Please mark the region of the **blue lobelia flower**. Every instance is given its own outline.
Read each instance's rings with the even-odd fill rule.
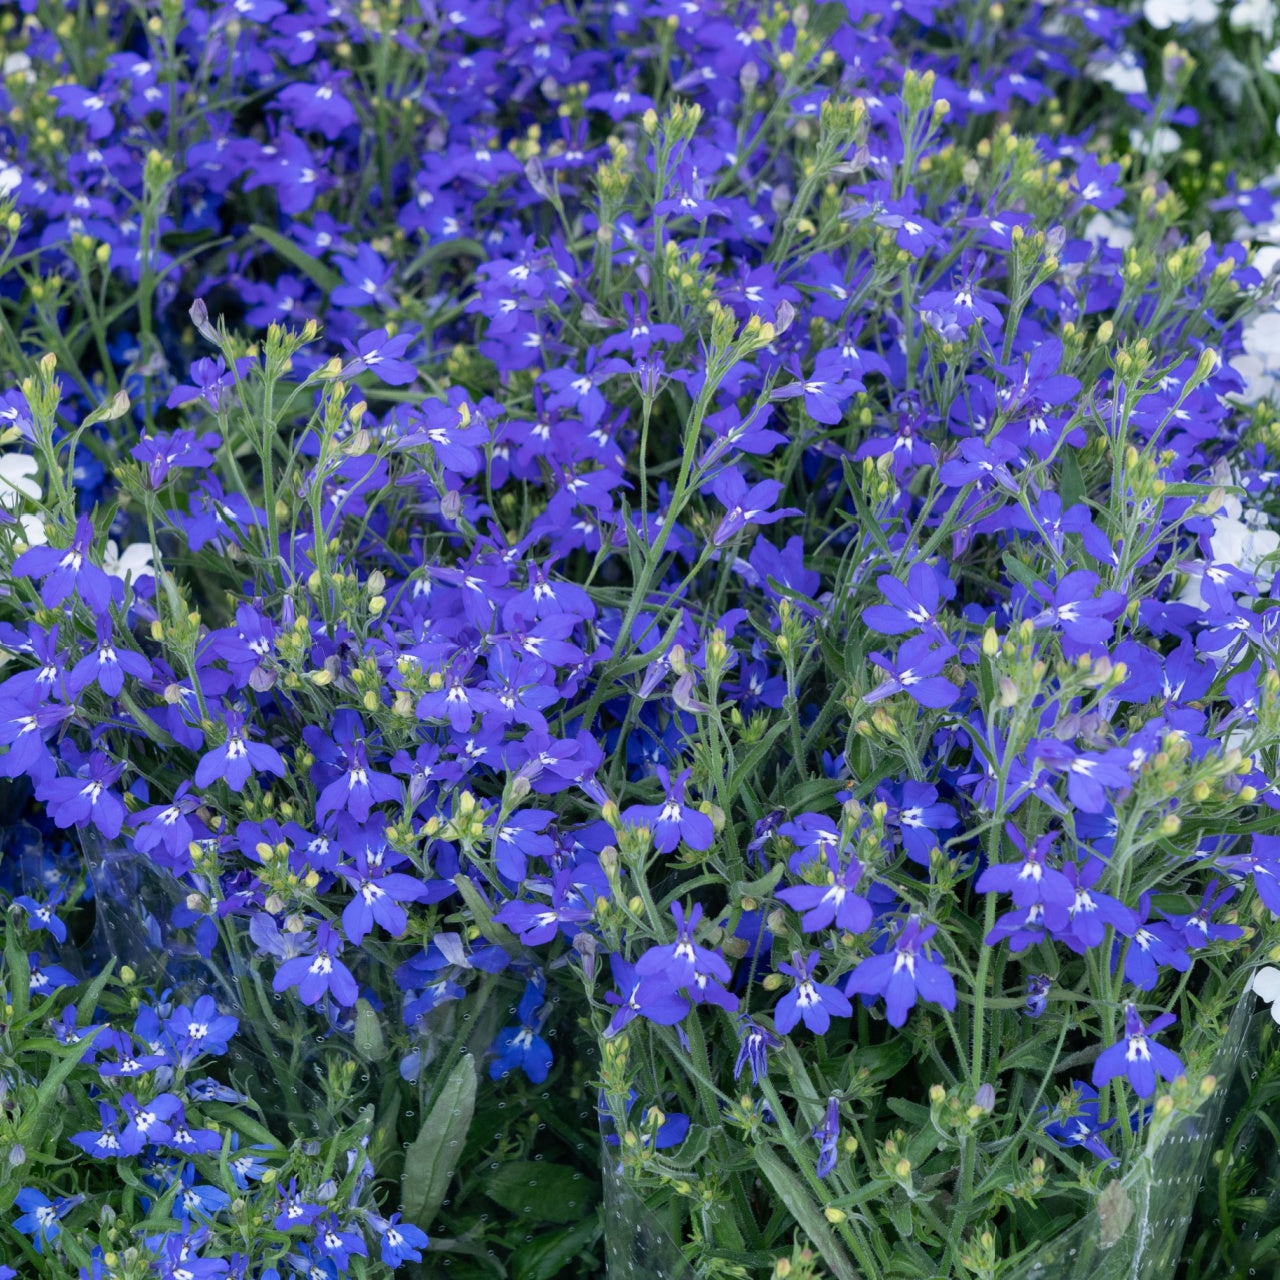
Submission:
[[[203,788],[222,778],[233,791],[240,792],[254,772],[269,772],[281,777],[286,775],[284,762],[279,753],[269,745],[252,742],[249,737],[250,730],[241,712],[230,708],[226,714],[227,739],[218,746],[204,754],[198,764],[194,777],[197,786]]]
[[[401,1213],[392,1213],[390,1219],[370,1218],[372,1224],[379,1234],[381,1260],[390,1267],[397,1267],[405,1261],[422,1262],[422,1250],[428,1246],[429,1240],[427,1233],[411,1223],[401,1222]]]
[[[37,1253],[43,1253],[45,1243],[55,1241],[61,1233],[61,1218],[85,1200],[83,1195],[64,1197],[51,1201],[41,1192],[33,1188],[22,1188],[16,1195],[14,1203],[22,1213],[12,1224],[18,1231],[31,1236]]]
[[[870,956],[859,964],[851,974],[845,988],[846,994],[867,997],[884,996],[888,1022],[898,1028],[905,1023],[908,1012],[920,997],[949,1011],[956,1007],[956,993],[953,980],[945,968],[930,956],[927,946],[928,939],[936,932],[936,926],[923,924],[918,916],[912,916],[895,941],[893,949],[886,954]]]
[[[828,1099],[823,1122],[812,1129],[812,1135],[819,1143],[819,1154],[815,1170],[816,1176],[820,1179],[824,1178],[834,1170],[837,1159],[837,1150],[839,1138],[839,1099],[833,1096]]]
[[[692,771],[685,769],[673,780],[665,766],[659,764],[655,769],[667,795],[661,805],[632,805],[620,815],[630,825],[651,827],[655,848],[662,853],[673,853],[682,840],[693,850],[704,851],[710,847],[714,839],[714,827],[710,818],[687,804],[683,789]]]
[[[1144,1026],[1135,1005],[1130,1004],[1126,1006],[1124,1037],[1117,1043],[1103,1050],[1096,1061],[1092,1075],[1093,1084],[1100,1088],[1119,1076],[1126,1077],[1137,1094],[1144,1099],[1155,1091],[1157,1077],[1172,1080],[1182,1073],[1183,1067],[1179,1058],[1170,1050],[1154,1041],[1153,1035],[1175,1022],[1174,1015],[1165,1013]]]
[[[490,1050],[495,1056],[489,1067],[490,1077],[496,1081],[518,1067],[533,1084],[541,1084],[546,1080],[554,1058],[550,1046],[538,1033],[542,1022],[541,1015],[545,1000],[545,978],[539,973],[528,981],[516,1011],[519,1024],[503,1028],[496,1037]]]
[[[905,641],[894,659],[878,652],[868,653],[868,660],[888,673],[888,678],[863,697],[870,704],[904,691],[922,706],[937,709],[948,707],[960,697],[960,689],[941,674],[947,662],[955,653],[955,648],[948,643],[934,648],[930,636],[921,635]]]
[[[805,960],[798,953],[793,953],[792,963],[781,962],[778,969],[794,978],[794,987],[778,1002],[774,1014],[775,1028],[782,1034],[787,1034],[801,1021],[811,1030],[818,1034],[824,1033],[829,1027],[832,1014],[847,1017],[852,1013],[852,1005],[837,988],[814,981],[811,975],[818,962],[819,954],[813,950]]]
[[[71,543],[65,549],[46,546],[31,547],[15,560],[12,569],[12,577],[43,578],[40,595],[45,608],[54,609],[73,596],[80,598],[97,616],[107,612],[112,596],[111,580],[105,571],[91,562],[90,554],[94,537],[94,527],[88,515],[79,518]]]
[[[1047,1107],[1041,1110],[1048,1118],[1044,1126],[1045,1133],[1058,1144],[1067,1147],[1080,1146],[1100,1160],[1112,1164],[1119,1164],[1101,1136],[1116,1123],[1114,1119],[1104,1122],[1100,1121],[1099,1096],[1096,1089],[1084,1082],[1075,1081],[1069,1099],[1050,1114]]]
[[[635,972],[643,979],[660,980],[672,988],[688,987],[698,975],[705,975],[726,984],[731,978],[731,969],[719,953],[695,943],[694,936],[703,915],[702,904],[694,904],[686,918],[682,904],[673,901],[671,908],[677,930],[677,937],[674,943],[650,947],[635,963]]]
[[[281,965],[273,981],[273,991],[281,992],[295,986],[303,1003],[309,1005],[317,1004],[326,994],[331,995],[337,1004],[345,1008],[354,1005],[358,996],[358,986],[349,969],[337,958],[343,947],[342,939],[328,923],[323,921],[316,927],[315,954],[297,956]]]

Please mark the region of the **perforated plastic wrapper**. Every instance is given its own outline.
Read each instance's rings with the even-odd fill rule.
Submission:
[[[604,1169],[605,1243],[608,1280],[693,1280],[693,1272],[675,1241],[628,1182],[618,1165],[616,1152],[606,1146],[604,1150]]]
[[[1004,1276],[1009,1280],[1219,1280],[1280,1275],[1280,974],[1278,970],[1276,1011],[1250,989],[1244,990],[1213,1061],[1216,1088],[1195,1114],[1178,1119],[1140,1161],[1110,1184],[1082,1220]],[[629,1280],[653,1276],[692,1280],[693,1273],[677,1243],[622,1175],[615,1151],[605,1148],[606,1250],[609,1280]],[[1208,1229],[1189,1242],[1186,1234],[1194,1215]],[[1225,1223],[1218,1213],[1225,1204],[1235,1205],[1237,1213]]]
[[[548,1082],[535,1084],[517,1069],[493,1076],[494,1046],[504,1029],[517,1030],[529,976],[514,965],[495,972],[463,967],[429,975],[453,983],[448,996],[405,1025],[406,993],[352,946],[344,953],[362,984],[355,1011],[303,1006],[294,991],[274,992],[271,984],[280,961],[255,943],[247,914],[224,913],[215,931],[188,898],[211,887],[200,875],[175,876],[125,845],[88,838],[83,844],[95,899],[94,962],[131,966],[142,983],[176,1001],[210,993],[241,1022],[229,1054],[213,1071],[255,1104],[260,1119],[283,1144],[324,1138],[344,1129],[365,1151],[376,1171],[369,1190],[380,1213],[399,1209],[431,1235],[429,1273],[553,1280],[556,1275],[598,1272],[601,1225],[595,1109],[586,1080],[592,1066],[565,1050]],[[559,1025],[553,1001],[538,1018],[540,1033],[553,1050],[576,1039]],[[396,963],[423,951],[409,939],[392,946]]]
[[[1240,1135],[1231,1133],[1241,1099],[1249,1093],[1250,1076],[1257,1072],[1260,1055],[1274,1052],[1275,1028],[1266,1006],[1250,991],[1244,991],[1209,1071],[1217,1082],[1213,1093],[1195,1114],[1182,1118],[1131,1168],[1105,1187],[1095,1206],[1077,1226],[1045,1245],[1021,1266],[1006,1274],[1010,1280],[1170,1280],[1179,1273],[1179,1263],[1208,1169],[1225,1140],[1237,1141]],[[1222,1280],[1223,1272],[1190,1269],[1188,1277]]]

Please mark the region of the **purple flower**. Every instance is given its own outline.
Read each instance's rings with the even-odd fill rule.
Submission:
[[[124,803],[113,787],[123,773],[124,763],[115,763],[103,752],[93,750],[86,765],[75,775],[45,779],[36,787],[36,798],[46,805],[56,825],[61,828],[73,825],[83,828],[91,824],[108,840],[114,840],[122,830],[126,814]]]
[[[349,969],[337,958],[343,948],[342,940],[328,923],[323,921],[316,927],[315,954],[299,956],[286,961],[278,969],[272,984],[274,992],[282,992],[292,987],[297,987],[300,1000],[307,1005],[314,1005],[328,993],[340,1007],[348,1008],[354,1005],[359,994],[357,984]]]
[[[143,655],[127,648],[118,649],[113,642],[113,623],[109,613],[104,612],[98,616],[96,623],[97,644],[72,669],[68,685],[71,694],[76,697],[90,684],[96,681],[102,692],[112,698],[118,696],[122,690],[126,673],[142,680],[151,675],[151,665]]]
[[[922,630],[940,639],[944,638],[939,620],[939,611],[944,598],[938,571],[925,562],[911,565],[905,585],[890,575],[882,575],[877,580],[878,588],[889,604],[870,606],[863,610],[862,619],[866,626],[882,634],[897,635]],[[943,578],[947,589],[945,599],[951,599],[955,593],[955,587],[949,578]]]
[[[168,1143],[174,1134],[172,1122],[181,1123],[182,1103],[171,1093],[161,1093],[146,1103],[140,1103],[131,1093],[125,1093],[119,1102],[128,1120],[119,1137],[119,1154],[126,1156],[137,1155],[146,1145]]]
[[[287,1191],[281,1191],[283,1202],[273,1223],[274,1228],[278,1231],[286,1232],[295,1227],[312,1225],[321,1215],[322,1209],[319,1205],[309,1201],[298,1191],[296,1179],[291,1179]]]
[[[550,903],[545,905],[513,899],[505,903],[494,915],[494,920],[515,932],[526,946],[541,946],[549,942],[564,928],[570,934],[577,933],[580,927],[592,918],[593,911],[573,882],[572,872],[566,868],[554,873],[550,886]],[[533,881],[529,887],[545,892],[546,883]]]
[[[656,773],[666,793],[666,798],[661,805],[633,805],[621,813],[622,820],[631,826],[647,826],[652,830],[655,848],[663,854],[674,852],[682,840],[693,850],[702,851],[709,849],[714,839],[714,827],[710,818],[687,804],[684,793],[685,784],[692,773],[687,768],[673,780],[665,766],[657,765]]]
[[[367,1247],[362,1234],[351,1223],[343,1223],[332,1213],[315,1226],[314,1245],[318,1254],[333,1263],[340,1276],[347,1274],[351,1256],[367,1257]]]
[[[1136,914],[1113,897],[1092,888],[1105,870],[1105,864],[1100,858],[1092,857],[1082,864],[1068,863],[1064,865],[1064,873],[1073,886],[1074,898],[1069,910],[1069,923],[1066,930],[1052,930],[1073,950],[1080,954],[1104,941],[1108,925],[1118,934],[1129,935],[1137,928],[1138,919]]]
[[[912,916],[896,939],[891,952],[866,958],[851,973],[845,988],[846,994],[867,997],[884,996],[888,1021],[893,1027],[900,1027],[905,1023],[908,1012],[920,997],[949,1011],[956,1007],[956,993],[953,980],[945,968],[931,957],[926,945],[929,939],[936,931],[936,925],[923,925],[918,916]]]
[[[802,912],[801,927],[806,932],[817,932],[834,924],[836,928],[853,933],[862,933],[871,926],[872,910],[870,903],[855,892],[864,870],[857,858],[851,856],[846,866],[841,871],[832,850],[827,851],[825,884],[805,884],[787,887],[777,891],[777,896],[795,910]],[[822,864],[810,864],[812,869]]]
[[[650,947],[636,962],[635,971],[639,977],[663,981],[673,988],[685,987],[693,983],[696,974],[711,977],[726,984],[732,976],[729,966],[718,953],[696,943],[693,938],[703,914],[702,904],[694,904],[686,920],[682,904],[674,901],[670,907],[676,923],[677,937],[674,943]]]
[[[1172,1081],[1183,1072],[1182,1063],[1172,1051],[1154,1041],[1151,1037],[1174,1022],[1174,1014],[1162,1014],[1147,1025],[1143,1024],[1135,1005],[1127,1004],[1125,1010],[1124,1038],[1101,1053],[1095,1063],[1092,1075],[1092,1083],[1100,1089],[1117,1077],[1126,1076],[1139,1097],[1148,1098],[1155,1090],[1157,1077]]]
[[[331,141],[337,139],[343,130],[358,121],[353,106],[338,88],[349,77],[349,73],[332,71],[326,62],[318,61],[308,68],[306,80],[289,85],[277,95],[276,102],[284,107],[299,131],[314,129]]]
[[[1048,995],[1052,987],[1051,979],[1046,975],[1038,975],[1034,974],[1027,977],[1026,984],[1026,997],[1025,1012],[1029,1018],[1036,1019],[1043,1015],[1047,1008]]]
[[[387,287],[393,272],[378,254],[366,244],[361,243],[354,258],[341,258],[338,267],[345,282],[330,293],[330,301],[339,307],[350,308],[377,306],[390,310],[396,307],[396,300]]]
[[[904,642],[894,659],[875,651],[868,654],[871,662],[889,673],[889,677],[864,696],[864,701],[870,704],[904,691],[922,706],[937,709],[948,707],[958,699],[961,691],[957,686],[940,674],[957,650],[948,642],[934,649],[931,637],[922,634]]]
[[[107,613],[112,597],[110,577],[89,559],[94,537],[94,526],[89,516],[80,516],[70,545],[62,549],[46,546],[31,547],[15,560],[12,569],[13,578],[43,578],[40,595],[45,608],[54,609],[74,595],[97,615]]]
[[[106,1103],[99,1103],[100,1126],[98,1130],[81,1131],[70,1138],[71,1143],[81,1149],[94,1158],[105,1159],[115,1158],[123,1154],[120,1144],[120,1136],[118,1124],[118,1114],[114,1107]]]
[[[552,810],[528,809],[508,815],[494,833],[494,845],[495,863],[500,874],[506,879],[518,885],[526,878],[529,857],[547,858],[556,851],[556,841],[550,834],[542,834],[547,825],[556,816]]]
[[[734,1068],[734,1080],[739,1079],[745,1066],[750,1066],[753,1083],[758,1086],[767,1075],[769,1051],[780,1049],[782,1040],[770,1031],[744,1016],[740,1023],[740,1045]]]
[[[1144,893],[1140,900],[1140,909],[1135,918],[1136,924],[1128,944],[1124,951],[1124,979],[1143,991],[1153,990],[1159,981],[1161,968],[1167,966],[1178,972],[1186,972],[1192,963],[1181,942],[1178,932],[1170,925],[1161,921],[1147,923],[1150,910],[1150,896]],[[1118,939],[1113,949],[1113,968],[1121,946]]]
[[[1043,904],[1045,919],[1051,929],[1065,926],[1074,896],[1072,884],[1064,874],[1045,861],[1057,838],[1056,831],[1040,836],[1029,848],[1020,832],[1010,824],[1005,830],[1009,840],[1022,855],[1021,861],[1012,863],[992,864],[985,869],[976,881],[975,888],[978,893],[1009,892],[1018,907],[1027,907],[1035,903]]]
[[[840,352],[828,349],[819,355],[812,375],[806,379],[776,387],[769,397],[774,401],[803,397],[806,411],[814,421],[826,425],[838,425],[844,417],[843,403],[864,387],[860,380],[848,376]]]
[[[1099,582],[1098,574],[1080,570],[1066,574],[1055,586],[1038,585],[1036,593],[1044,607],[1030,619],[1034,628],[1055,627],[1067,638],[1079,644],[1090,645],[1107,641],[1113,636],[1115,620],[1127,605],[1126,597],[1121,593],[1107,590],[1095,597]]]
[[[533,1084],[542,1084],[547,1079],[553,1060],[552,1050],[547,1042],[538,1033],[541,1023],[540,1013],[545,1001],[545,979],[538,975],[528,981],[516,1011],[519,1025],[503,1028],[498,1034],[490,1051],[495,1055],[489,1069],[491,1079],[498,1080],[518,1067]]]
[[[398,802],[402,796],[402,784],[390,775],[376,771],[369,765],[364,741],[354,740],[346,748],[346,769],[326,786],[318,798],[315,811],[317,822],[332,812],[347,812],[358,822],[366,822],[373,806],[387,802]]]
[[[177,867],[189,863],[188,848],[197,835],[197,826],[202,833],[206,830],[203,823],[191,821],[191,816],[201,805],[200,797],[192,793],[190,781],[183,780],[174,794],[171,802],[153,805],[134,814],[135,832],[132,840],[138,852],[149,853],[158,849],[163,850],[170,865]]]
[[[711,485],[712,494],[727,509],[712,537],[713,545],[720,546],[739,533],[749,524],[760,525],[772,523],[789,516],[802,514],[797,508],[771,509],[783,491],[783,484],[774,480],[765,480],[749,487],[736,467],[730,467],[721,473]]]
[[[840,1128],[839,1121],[839,1099],[833,1096],[828,1099],[823,1122],[812,1129],[812,1137],[819,1142],[819,1154],[815,1170],[816,1176],[821,1179],[829,1175],[836,1166]]]
[[[1169,916],[1169,921],[1188,950],[1207,945],[1211,942],[1235,940],[1243,935],[1243,931],[1238,925],[1212,922],[1212,913],[1234,896],[1236,890],[1230,886],[1217,893],[1218,881],[1212,880],[1204,891],[1200,907],[1195,912],[1182,916]]]
[[[1057,739],[1040,739],[1029,746],[1027,754],[1036,763],[1056,773],[1066,773],[1068,794],[1071,804],[1085,813],[1096,814],[1104,812],[1110,802],[1108,791],[1123,791],[1131,785],[1130,765],[1131,753],[1123,748],[1113,748],[1098,752],[1082,752]],[[1038,789],[1036,794],[1063,813],[1061,802],[1047,789]]]
[[[188,1066],[201,1056],[226,1054],[230,1040],[236,1035],[239,1023],[235,1016],[221,1013],[213,996],[204,995],[197,998],[192,1006],[179,1005],[166,1021],[165,1028],[179,1052],[181,1065]]]
[[[401,333],[389,338],[386,329],[379,329],[361,336],[355,348],[346,344],[353,357],[343,368],[340,377],[351,378],[366,370],[372,371],[379,380],[391,386],[407,385],[415,380],[417,371],[413,364],[402,358],[413,340],[412,335]]]
[[[901,805],[896,816],[904,848],[909,858],[923,866],[929,866],[932,851],[942,845],[940,834],[957,826],[960,820],[953,805],[938,802],[939,794],[937,788],[929,784],[908,780],[902,784]]]
[[[84,122],[89,137],[95,140],[106,138],[115,127],[115,118],[112,108],[115,104],[115,96],[102,90],[91,90],[75,84],[52,88],[47,92],[60,103],[56,115]]]
[[[41,1192],[33,1188],[21,1188],[13,1201],[22,1214],[12,1223],[15,1229],[32,1237],[36,1252],[43,1254],[45,1244],[57,1239],[61,1231],[60,1219],[85,1200],[83,1195],[59,1198],[52,1202]]]
[[[1216,866],[1238,875],[1248,875],[1252,877],[1255,888],[1264,906],[1274,913],[1280,914],[1280,836],[1253,835],[1250,852],[1217,858]]]
[[[847,1017],[852,1013],[852,1005],[837,988],[814,981],[811,975],[818,963],[819,953],[813,950],[805,960],[798,953],[793,953],[792,963],[781,962],[778,969],[795,979],[791,990],[779,1000],[774,1012],[774,1024],[779,1033],[786,1035],[801,1021],[813,1032],[821,1035],[828,1029],[832,1014]]]
[[[1058,1107],[1044,1126],[1045,1133],[1055,1142],[1065,1147],[1080,1146],[1098,1159],[1108,1163],[1118,1163],[1101,1136],[1117,1122],[1113,1119],[1101,1123],[1099,1097],[1096,1089],[1084,1082],[1074,1081],[1070,1101]]]
[[[411,1223],[401,1222],[401,1213],[392,1213],[390,1219],[373,1219],[373,1224],[379,1235],[381,1261],[394,1269],[405,1261],[422,1262],[421,1250],[427,1248],[429,1241],[427,1233]]]
[[[204,754],[198,764],[194,777],[195,785],[204,789],[221,777],[233,791],[240,792],[254,772],[269,772],[281,777],[285,777],[286,771],[283,759],[277,751],[268,745],[252,742],[248,735],[250,731],[241,712],[230,708],[226,713],[225,720],[228,737],[222,744]]]
[[[640,1136],[641,1147],[648,1149],[663,1149],[678,1145],[685,1139],[691,1126],[689,1116],[679,1113],[666,1113],[654,1106],[645,1109]],[[620,1139],[616,1131],[605,1135],[606,1144],[618,1147]],[[629,1089],[627,1099],[627,1111],[629,1114],[638,1096],[634,1089]],[[603,1096],[600,1105],[601,1113],[611,1125],[612,1116],[605,1110]]]
[[[58,942],[65,942],[67,934],[66,926],[56,913],[55,909],[65,898],[63,888],[59,887],[51,892],[44,902],[38,902],[28,895],[18,895],[13,900],[15,905],[22,907],[27,915],[27,925],[29,929],[47,931]]]
[[[609,959],[614,980],[622,995],[611,992],[605,993],[605,1002],[617,1008],[606,1030],[606,1036],[613,1036],[635,1018],[641,1016],[659,1025],[676,1025],[690,1012],[690,1003],[676,992],[675,988],[662,980],[642,979],[634,968],[619,956],[615,955]]]
[[[8,744],[8,750],[0,759],[0,776],[14,778],[25,774],[37,783],[56,773],[56,764],[47,747],[46,741],[60,725],[74,714],[74,707],[40,703],[40,692],[34,688],[15,698],[0,698],[0,744]]]
[[[364,844],[354,850],[355,867],[340,865],[337,870],[353,889],[355,895],[342,911],[343,929],[349,941],[358,946],[377,923],[393,937],[403,936],[408,922],[402,903],[424,901],[428,896],[427,886],[414,876],[390,870],[406,859],[391,851],[380,838],[367,838]]]

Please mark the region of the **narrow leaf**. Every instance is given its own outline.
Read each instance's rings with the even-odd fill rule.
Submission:
[[[251,224],[250,231],[267,243],[285,259],[314,282],[327,295],[342,284],[340,275],[303,250],[286,236],[259,224]]]
[[[818,1251],[823,1262],[838,1280],[861,1280],[860,1274],[836,1237],[824,1215],[797,1174],[770,1147],[761,1145],[755,1149],[756,1163],[787,1209]]]
[[[475,1060],[468,1053],[457,1062],[424,1120],[418,1135],[407,1151],[401,1185],[402,1210],[406,1219],[428,1231],[442,1203],[450,1180],[461,1157],[466,1137],[474,1114],[477,1082]]]

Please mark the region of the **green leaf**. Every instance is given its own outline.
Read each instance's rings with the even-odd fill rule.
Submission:
[[[520,949],[519,943],[513,934],[502,925],[492,921],[492,909],[479,890],[467,875],[460,874],[453,881],[465,903],[467,923],[474,924],[485,939],[512,954],[517,954]]]
[[[385,1040],[378,1015],[366,999],[361,998],[357,1000],[354,1038],[357,1052],[368,1061],[375,1062],[383,1057],[386,1049]]]
[[[1010,577],[1034,594],[1039,589],[1043,588],[1041,581],[1029,567],[1010,552],[1006,552],[1003,557],[1004,566]]]
[[[1078,450],[1068,446],[1062,450],[1059,456],[1060,462],[1059,490],[1063,509],[1066,510],[1084,500],[1087,495],[1087,489],[1078,459]]]
[[[277,1138],[264,1126],[244,1113],[241,1109],[220,1102],[205,1102],[200,1105],[200,1113],[224,1126],[241,1134],[257,1143],[265,1144],[277,1151],[281,1149]]]
[[[426,1116],[417,1137],[407,1151],[401,1183],[402,1210],[406,1219],[425,1230],[429,1229],[444,1199],[449,1182],[461,1157],[475,1108],[477,1082],[475,1062],[470,1054],[465,1054],[455,1065]]]
[[[562,1274],[572,1274],[570,1264],[578,1253],[593,1243],[600,1233],[600,1224],[593,1215],[574,1226],[542,1234],[515,1250],[509,1260],[512,1280],[554,1280]]]
[[[927,1129],[931,1123],[931,1113],[928,1107],[913,1103],[901,1098],[892,1097],[885,1100],[888,1107],[895,1114],[912,1125]]]
[[[74,1047],[72,1052],[54,1062],[45,1075],[37,1091],[35,1107],[24,1114],[18,1129],[19,1143],[36,1145],[37,1137],[46,1126],[48,1118],[56,1100],[59,1089],[85,1056],[102,1027],[97,1027],[86,1033]]]
[[[327,295],[342,284],[341,275],[304,251],[292,241],[278,232],[258,224],[252,224],[250,228],[251,233],[262,239],[291,264],[306,275]]]
[[[860,1275],[832,1230],[823,1213],[800,1178],[771,1147],[761,1145],[755,1149],[756,1163],[787,1209],[818,1251],[823,1262],[838,1280],[860,1280]]]
[[[761,877],[750,881],[735,881],[730,888],[730,901],[739,901],[743,898],[765,899],[771,897],[785,869],[783,863],[777,863]]]
[[[13,1020],[18,1023],[25,1018],[29,1007],[30,975],[29,963],[26,953],[19,944],[17,928],[12,926],[5,928],[4,947],[4,956],[13,1009]]]
[[[489,1178],[484,1188],[486,1194],[504,1208],[519,1217],[536,1221],[563,1223],[576,1222],[584,1216],[593,1202],[591,1182],[580,1172],[568,1166],[545,1161],[515,1161],[503,1165]]]
[[[790,727],[787,720],[782,719],[772,726],[760,741],[752,745],[737,762],[726,789],[728,794],[735,795],[741,790],[743,782],[749,777],[772,749],[778,740]]]

